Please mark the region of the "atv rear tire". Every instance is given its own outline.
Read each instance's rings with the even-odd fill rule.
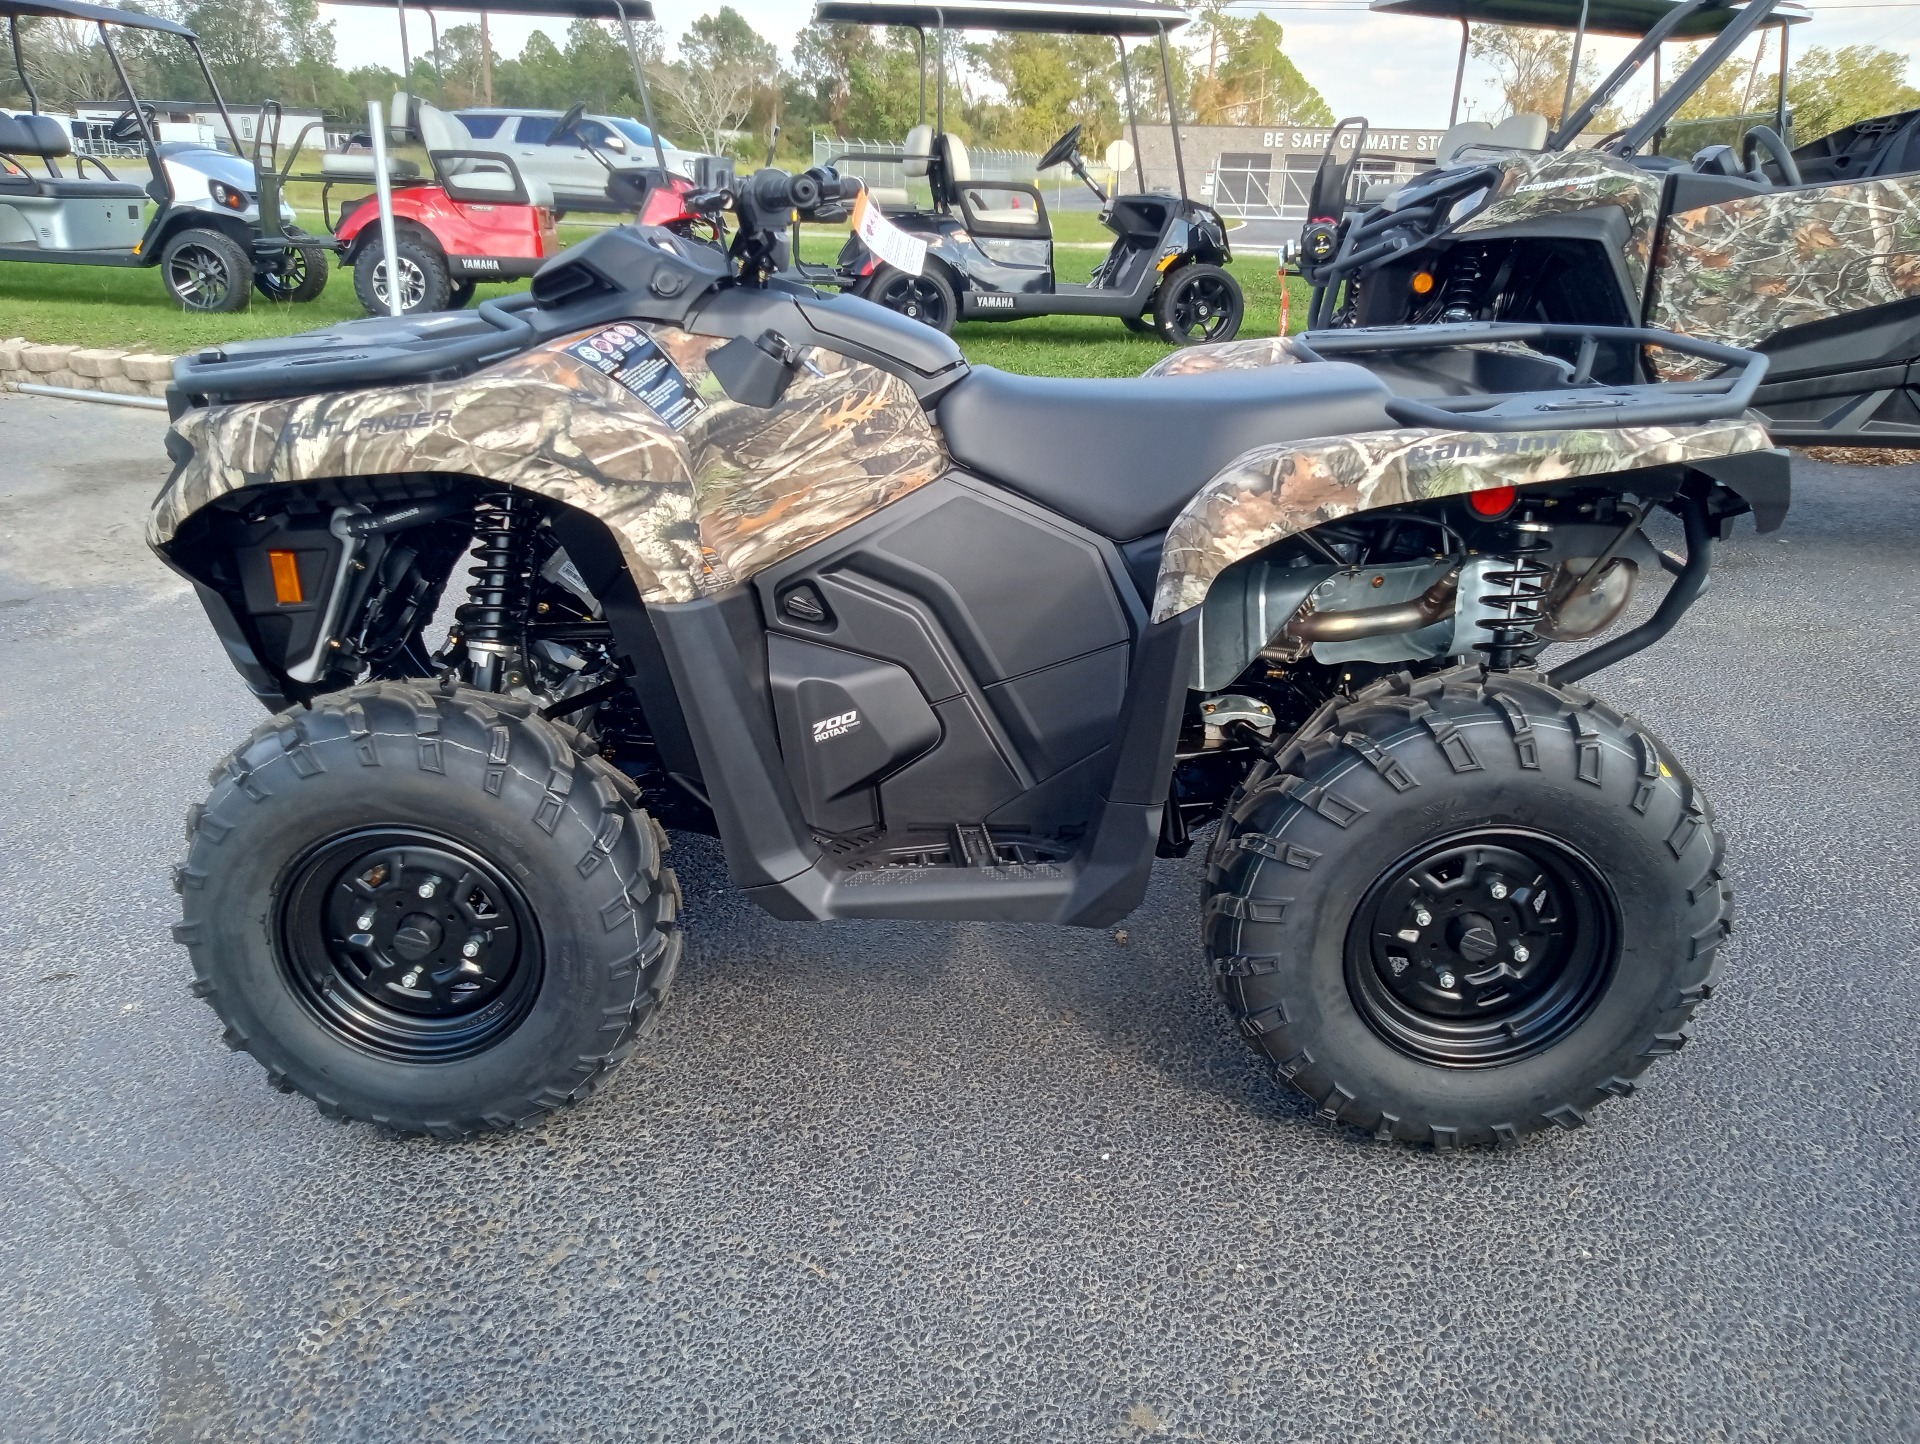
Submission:
[[[1402,675],[1321,713],[1246,780],[1209,848],[1203,929],[1218,988],[1246,1038],[1330,1120],[1373,1131],[1377,1137],[1444,1147],[1509,1141],[1552,1124],[1573,1129],[1606,1097],[1628,1095],[1650,1062],[1683,1046],[1689,1018],[1717,982],[1719,945],[1730,929],[1731,891],[1721,873],[1723,846],[1704,800],[1667,752],[1639,725],[1578,690],[1552,688],[1537,677],[1463,668],[1413,681]]]
[[[1244,317],[1244,296],[1236,279],[1222,267],[1203,263],[1191,263],[1176,268],[1163,279],[1155,295],[1153,305],[1154,322],[1164,341],[1180,346],[1230,341],[1236,337]]]
[[[214,770],[212,797],[188,813],[188,858],[175,874],[185,914],[174,935],[190,950],[196,990],[221,1016],[228,1045],[252,1053],[278,1089],[306,1094],[329,1117],[372,1121],[402,1132],[457,1137],[524,1124],[593,1092],[653,1024],[681,957],[677,881],[660,863],[665,834],[633,804],[632,786],[604,760],[580,752],[578,735],[497,694],[382,682],[343,691],[272,719]]]
[[[448,264],[437,244],[413,232],[402,230],[395,237],[396,268],[401,278],[402,315],[444,311],[448,308],[453,284]],[[370,316],[389,315],[386,293],[385,260],[377,235],[364,244],[354,263],[354,285],[357,298]]]

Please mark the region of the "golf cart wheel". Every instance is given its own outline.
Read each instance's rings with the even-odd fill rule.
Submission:
[[[1149,314],[1140,316],[1122,316],[1122,322],[1126,329],[1136,334],[1147,335],[1157,335],[1157,326]]]
[[[1639,724],[1579,691],[1469,666],[1415,680],[1392,678],[1322,715],[1248,776],[1209,849],[1203,929],[1218,988],[1246,1039],[1329,1120],[1372,1131],[1377,1138],[1447,1147],[1510,1141],[1550,1125],[1574,1129],[1606,1098],[1629,1095],[1646,1067],[1686,1042],[1688,1020],[1718,980],[1718,948],[1730,929],[1731,892],[1722,875],[1723,846],[1703,798],[1667,752]]]
[[[580,750],[578,733],[542,718],[529,704],[479,691],[379,682],[336,693],[268,721],[214,770],[212,795],[187,816],[188,858],[175,874],[184,909],[175,937],[189,948],[197,991],[219,1014],[229,1046],[252,1054],[280,1090],[304,1093],[329,1117],[376,1122],[402,1132],[455,1138],[525,1124],[593,1092],[653,1025],[681,957],[678,884],[661,862],[666,835],[635,805],[632,784],[605,762]]]
[[[953,286],[937,265],[928,265],[920,276],[916,277],[890,266],[882,265],[869,276],[857,294],[946,334],[951,334],[958,315],[958,300]]]
[[[1163,280],[1155,296],[1153,316],[1156,326],[1164,340],[1177,346],[1232,340],[1238,333],[1244,314],[1244,299],[1237,280],[1221,267],[1195,262],[1175,269]]]
[[[191,311],[221,313],[239,311],[247,306],[254,281],[254,266],[245,248],[224,232],[208,228],[194,227],[175,232],[162,249],[160,268],[168,290],[182,307]]]
[[[467,308],[471,304],[477,289],[477,282],[469,277],[452,282],[446,310],[459,310]]]
[[[327,252],[313,241],[288,245],[278,264],[258,266],[254,279],[255,288],[269,300],[286,303],[305,303],[316,299],[324,290],[329,279]]]
[[[395,237],[396,269],[399,275],[402,315],[447,310],[453,286],[446,259],[436,244],[410,231],[401,231]],[[369,315],[382,316],[389,314],[385,257],[377,235],[369,238],[359,251],[354,264],[355,294]]]

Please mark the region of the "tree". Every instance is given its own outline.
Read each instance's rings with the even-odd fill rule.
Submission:
[[[109,56],[99,42],[97,30],[91,24],[53,19],[24,18],[19,21],[21,46],[28,74],[43,108],[71,106],[75,101],[107,99],[123,93]],[[10,105],[25,108],[29,98],[8,65],[4,82]]]
[[[1788,92],[1796,137],[1803,140],[1820,138],[1861,119],[1920,108],[1920,91],[1905,83],[1906,59],[1895,52],[1874,46],[1859,45],[1835,50],[1811,47],[1790,67]]]
[[[787,79],[785,109],[792,122],[826,129],[839,136],[898,140],[919,118],[919,54],[913,31],[854,25],[809,26],[798,34],[794,50],[794,70]]]
[[[1283,125],[1331,125],[1335,117],[1322,96],[1305,78],[1282,49],[1283,27],[1263,13],[1246,20],[1217,17],[1214,23],[1219,42],[1209,42],[1209,73],[1196,81],[1189,107],[1194,120],[1200,123],[1246,126]]]
[[[1516,27],[1483,25],[1473,28],[1468,42],[1471,55],[1492,63],[1505,115],[1540,114],[1557,124],[1561,118],[1574,37],[1568,32]],[[1590,53],[1582,53],[1579,79],[1574,89],[1575,105],[1598,83],[1598,69]]]
[[[778,72],[778,51],[729,6],[723,5],[717,13],[700,17],[680,38],[680,61],[660,71],[660,86],[672,103],[684,128],[712,153],[725,152],[729,138],[747,122],[757,103],[768,99]]]
[[[998,144],[1043,150],[1076,123],[1085,128],[1081,149],[1092,155],[1119,134],[1118,54],[1109,38],[1010,32],[971,50],[969,54],[1006,94],[1006,104],[991,132],[981,136]]]

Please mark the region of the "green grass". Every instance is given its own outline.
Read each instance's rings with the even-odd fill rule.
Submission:
[[[182,312],[167,294],[155,269],[122,269],[0,262],[0,338],[19,335],[38,342],[135,349],[173,355],[228,341],[289,334],[363,316],[348,274],[335,270],[323,295],[308,305],[275,304],[256,295],[248,312],[218,315]],[[1127,332],[1116,319],[1050,316],[1005,323],[965,323],[955,335],[970,360],[1032,375],[1120,376],[1138,374],[1168,351],[1163,343]],[[1279,290],[1271,257],[1246,257],[1231,267],[1248,296],[1243,335],[1273,335],[1278,328]],[[1063,248],[1056,257],[1062,280],[1086,281],[1099,258],[1098,250]],[[802,247],[809,260],[831,260],[845,232],[811,227]],[[1103,234],[1091,213],[1065,212],[1058,218],[1063,240]],[[1297,279],[1291,279],[1291,329],[1298,329],[1305,314],[1307,291]],[[587,226],[563,225],[561,239],[572,244],[593,232]],[[480,286],[479,298],[507,294],[525,283]]]

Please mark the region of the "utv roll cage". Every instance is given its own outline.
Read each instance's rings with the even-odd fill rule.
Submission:
[[[1611,140],[1621,154],[1633,154],[1659,134],[1692,94],[1759,28],[1776,25],[1781,32],[1774,129],[1785,134],[1789,26],[1811,20],[1811,12],[1795,0],[1628,0],[1374,0],[1369,9],[1378,14],[1457,20],[1462,28],[1448,127],[1458,123],[1471,25],[1483,24],[1567,31],[1574,35],[1559,125],[1546,142],[1545,150],[1564,150],[1642,67],[1652,62],[1655,98],[1644,116]],[[1589,34],[1633,38],[1639,42],[1575,109],[1572,103],[1584,41]],[[1710,46],[1662,92],[1660,81],[1660,52],[1664,42],[1709,39]]]

